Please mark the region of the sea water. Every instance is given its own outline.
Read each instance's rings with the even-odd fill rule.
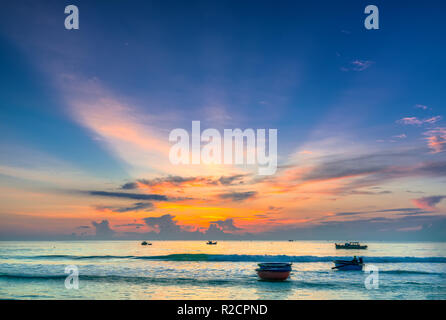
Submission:
[[[151,246],[142,246],[138,241],[94,241],[12,242],[0,242],[0,298],[5,299],[446,299],[446,243],[402,243],[368,242],[368,250],[336,250],[333,241],[219,241],[217,245],[208,245],[203,241],[153,241]],[[288,280],[283,282],[271,282],[259,280],[255,271],[258,262],[293,262],[293,270]],[[368,289],[365,283],[369,273],[362,271],[344,271],[332,270],[334,259],[351,259],[353,255],[362,256],[365,264],[378,269],[377,287]],[[75,266],[79,272],[78,289],[66,285],[67,275],[64,270],[68,266]]]

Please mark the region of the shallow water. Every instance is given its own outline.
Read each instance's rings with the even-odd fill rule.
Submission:
[[[0,242],[0,298],[7,299],[446,299],[446,243],[398,243],[368,242],[369,248],[365,250],[335,250],[333,242],[321,241],[219,241],[217,246],[208,246],[202,241],[154,241],[152,246],[141,246],[139,242],[131,241],[65,241],[61,242]],[[378,267],[379,289],[367,289],[364,282],[371,274],[360,271],[337,271],[331,269],[335,258],[350,258],[354,255],[362,256],[366,265]],[[258,263],[264,261],[293,261],[293,270],[289,279],[284,282],[273,282],[259,281],[254,271]],[[65,268],[70,265],[76,266],[79,271],[79,289],[66,289],[65,284],[66,275]]]

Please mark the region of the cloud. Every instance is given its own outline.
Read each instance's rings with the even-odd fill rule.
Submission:
[[[167,196],[158,194],[144,194],[128,193],[118,192],[96,191],[87,191],[87,195],[88,194],[92,196],[108,197],[115,198],[120,198],[136,200],[144,200],[163,201],[167,201],[169,200]]]
[[[110,228],[108,220],[101,220],[103,221],[99,222],[92,221],[92,224],[95,228],[95,234],[97,238],[108,238],[112,237],[115,233],[115,231],[114,230]]]
[[[344,66],[340,68],[341,71],[346,72],[353,71],[360,72],[365,70],[369,68],[374,63],[373,61],[365,60],[355,60],[351,62],[350,62],[349,66]]]
[[[369,68],[373,63],[373,61],[363,60],[354,60],[356,61],[352,61],[351,63],[353,66],[352,70],[357,71],[363,71]]]
[[[224,199],[229,199],[235,202],[242,201],[246,200],[247,199],[255,197],[257,194],[257,192],[255,191],[248,191],[246,192],[236,192],[224,193],[219,195],[219,198]]]
[[[414,107],[418,109],[427,110],[429,109],[429,107],[425,105],[418,104],[417,103]]]
[[[412,177],[435,177],[446,176],[446,161],[430,161],[420,162],[416,164],[405,164],[416,156],[420,156],[420,151],[425,149],[411,149],[406,151],[394,152],[385,152],[373,154],[367,154],[349,158],[330,156],[326,162],[326,157],[321,158],[321,161],[312,166],[291,168],[285,180],[286,186],[292,185],[289,188],[297,188],[312,183],[322,183],[333,182],[327,189],[321,188],[314,192],[320,193],[353,194],[389,194],[391,191],[372,192],[360,189],[363,188],[378,185],[396,179]]]
[[[130,183],[126,183],[120,187],[122,188],[120,189],[129,190],[136,189],[138,188],[138,184],[134,182],[128,182]]]
[[[124,224],[116,225],[116,227],[136,227],[134,228],[138,229],[142,227],[146,225],[145,224],[135,223],[127,223],[129,224]]]
[[[442,195],[438,195],[440,196],[434,196],[424,197],[412,200],[414,204],[418,207],[422,209],[432,210],[433,211],[437,209],[435,206],[439,203],[444,199],[446,198],[446,196]]]
[[[95,208],[100,211],[106,210],[110,210],[113,212],[119,213],[123,213],[135,211],[139,211],[143,210],[147,212],[153,210],[155,206],[151,203],[138,202],[136,203],[135,203],[131,206],[127,207],[123,207],[105,206],[96,206]]]
[[[357,158],[345,159],[340,159],[332,161],[323,162],[309,170],[308,172],[302,174],[298,180],[307,181],[325,180],[346,177],[351,177],[356,176],[376,173],[381,171],[385,166],[383,163],[379,163],[376,161],[360,161],[361,157],[355,157]],[[366,157],[370,160],[370,157]]]
[[[166,177],[155,178],[151,179],[139,179],[134,182],[130,182],[125,184],[121,186],[121,189],[137,189],[141,187],[155,187],[162,186],[169,187],[173,186],[178,187],[194,185],[199,185],[210,186],[240,184],[244,183],[243,178],[250,175],[248,174],[233,174],[235,175],[223,176],[217,178],[206,176],[194,176],[184,177],[175,175],[170,175]]]
[[[80,226],[78,226],[77,229],[90,229],[90,226],[84,225]]]
[[[336,216],[350,216],[357,215],[368,214],[375,213],[373,214],[380,213],[396,213],[399,215],[411,215],[418,214],[427,213],[427,211],[423,211],[418,208],[394,208],[390,209],[375,210],[369,211],[362,211],[342,212],[338,212],[333,215]]]
[[[417,125],[419,126],[425,124],[433,124],[441,120],[443,118],[440,116],[434,116],[434,117],[422,119],[420,119],[416,117],[407,117],[397,120],[397,123],[407,125]]]
[[[436,127],[438,128],[431,129],[424,133],[425,136],[427,136],[426,139],[428,143],[429,148],[431,148],[433,153],[438,153],[442,152],[446,150],[446,128],[442,127]]]
[[[339,212],[335,213],[335,216],[346,216],[357,215],[369,213],[370,212],[363,212],[357,211],[355,212]]]
[[[61,87],[64,98],[69,106],[70,113],[73,119],[92,133],[95,140],[105,146],[107,150],[111,152],[127,164],[136,172],[143,172],[149,169],[165,170],[166,161],[170,147],[169,142],[162,135],[159,125],[169,121],[166,115],[152,113],[148,115],[143,113],[141,107],[130,105],[125,97],[117,97],[103,86],[98,78],[87,79],[74,74],[64,75],[57,80]]]
[[[387,218],[381,217],[361,219],[345,221],[327,221],[313,225],[309,225],[294,228],[289,226],[272,231],[253,236],[259,239],[291,239],[314,240],[354,239],[373,240],[383,240],[442,241],[446,240],[446,235],[444,231],[446,227],[446,220],[444,216],[420,215],[413,215],[394,218]]]
[[[211,223],[217,224],[222,230],[227,231],[237,231],[242,229],[240,228],[239,228],[234,225],[234,220],[231,218],[229,218],[225,220],[212,221]]]
[[[174,219],[176,217],[169,214],[167,214],[160,217],[151,217],[145,218],[143,219],[146,225],[152,230],[160,234],[165,235],[171,235],[177,233],[182,232],[181,228]]]
[[[240,184],[244,182],[243,181],[242,179],[248,175],[246,174],[236,174],[238,175],[226,176],[222,176],[218,181],[223,185],[230,185],[236,182]]]

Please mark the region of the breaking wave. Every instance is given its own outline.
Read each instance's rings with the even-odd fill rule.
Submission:
[[[168,261],[195,261],[199,262],[203,261],[214,262],[292,262],[296,263],[327,262],[331,262],[336,259],[344,259],[349,260],[352,256],[302,256],[280,255],[236,255],[214,254],[171,254],[167,255],[147,256],[127,256],[105,255],[101,256],[97,255],[91,256],[63,255],[47,255],[14,257],[14,259],[22,258],[27,259],[60,260],[88,260],[101,259],[99,260],[116,259],[143,260]],[[383,256],[371,256],[369,257],[363,257],[365,263],[446,263],[446,257],[405,257]]]

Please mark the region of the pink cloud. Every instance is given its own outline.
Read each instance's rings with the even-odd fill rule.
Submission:
[[[429,130],[423,134],[427,136],[426,139],[428,141],[428,145],[433,151],[431,152],[436,153],[438,153],[442,152],[446,150],[446,128],[441,127],[437,127],[437,128]]]
[[[416,117],[406,117],[399,120],[396,122],[398,123],[406,125],[418,125],[429,124],[433,124],[441,120],[443,118],[440,116],[437,116],[433,117],[424,119],[420,119]]]
[[[413,199],[412,201],[414,205],[422,209],[429,210],[435,211],[438,208],[434,207],[444,199],[446,198],[446,196],[440,195],[442,196],[435,196],[425,197],[417,199]]]

